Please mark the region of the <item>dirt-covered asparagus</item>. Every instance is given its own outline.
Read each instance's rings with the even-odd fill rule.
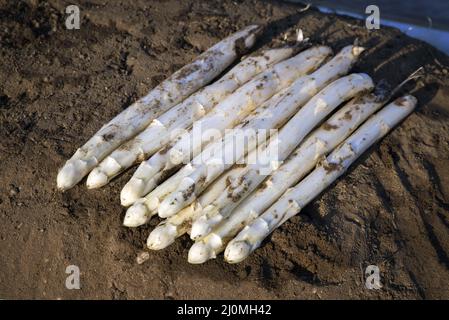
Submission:
[[[238,233],[241,229],[264,211],[284,193],[287,189],[300,181],[316,164],[321,158],[331,151],[356,129],[364,121],[384,104],[387,97],[385,94],[368,94],[353,99],[331,117],[317,129],[312,132],[307,138],[269,178],[259,175],[255,177],[254,183],[249,185],[243,194],[241,189],[233,188],[228,189],[232,185],[228,183],[226,191],[214,200],[211,205],[217,214],[202,220],[204,237],[193,245],[189,252],[189,263],[202,263],[212,258],[222,251],[229,240]],[[263,181],[264,183],[260,188],[250,194],[252,190],[256,189]],[[237,190],[241,194],[233,195]],[[241,205],[237,206],[242,201]]]
[[[286,221],[295,215],[346,171],[351,164],[373,144],[383,137],[396,125],[412,112],[417,102],[413,96],[404,96],[391,103],[369,119],[355,132],[338,147],[314,170],[296,186],[286,191],[280,199],[261,215],[243,229],[227,246],[225,250],[225,260],[230,263],[237,263],[243,260],[260,245],[263,240],[272,232]]]

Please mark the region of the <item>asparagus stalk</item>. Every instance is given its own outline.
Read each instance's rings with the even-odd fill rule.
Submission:
[[[244,228],[227,246],[225,252],[225,260],[230,263],[237,263],[243,260],[260,245],[264,238],[297,213],[346,171],[351,164],[365,151],[373,144],[389,132],[397,124],[412,112],[417,102],[416,98],[412,96],[404,96],[394,101],[369,119],[325,159],[321,164],[296,186],[286,191],[282,197],[260,216]]]
[[[135,174],[121,192],[121,200],[123,205],[129,205],[152,190],[154,187],[152,178],[157,174],[164,176],[174,170],[183,163],[187,163],[190,159],[198,154],[205,143],[210,140],[209,132],[222,133],[226,129],[234,126],[258,106],[277,92],[287,87],[297,78],[317,68],[325,58],[330,55],[332,49],[322,46],[317,46],[304,51],[294,57],[275,65],[238,89],[231,95],[216,105],[213,110],[201,119],[195,122],[193,128],[197,128],[202,132],[191,130],[186,134],[179,136],[176,141],[156,153],[149,159],[141,163]]]
[[[163,179],[164,171],[159,173],[148,181],[146,185],[158,186],[146,196],[137,200],[127,211],[124,220],[124,225],[130,227],[136,227],[148,222],[152,216],[156,214],[161,200],[169,194],[176,190],[177,187],[184,177],[188,176],[195,168],[192,164],[198,162],[202,155],[200,154],[195,157],[190,163],[184,166],[172,176],[160,184],[158,183]],[[244,122],[249,122],[259,114],[261,110],[265,110],[270,106],[276,105],[286,90],[285,88],[283,91],[279,92],[262,104],[262,106],[255,110],[248,116]],[[212,149],[214,145],[209,145],[206,150]]]
[[[270,49],[256,56],[248,57],[238,64],[219,80],[192,95],[157,118],[152,121],[148,127],[134,138],[121,146],[104,159],[97,167],[92,170],[87,179],[87,188],[97,188],[105,185],[114,177],[138,162],[142,161],[166,145],[170,140],[175,138],[191,125],[194,121],[202,117],[218,103],[256,75],[266,70],[270,66],[291,56],[294,52],[294,47],[286,48]]]
[[[330,84],[315,96],[290,119],[281,130],[278,136],[269,143],[258,148],[250,153],[249,159],[263,159],[250,166],[250,172],[248,177],[244,176],[238,178],[239,183],[245,190],[252,181],[244,181],[251,176],[257,176],[262,170],[266,170],[265,165],[284,160],[309,132],[331,112],[344,101],[353,97],[361,92],[373,89],[373,82],[367,74],[353,74],[337,80]],[[225,148],[223,157],[201,165],[180,183],[177,190],[165,198],[159,207],[159,216],[164,217],[171,216],[189,204],[195,199],[196,195],[201,193],[207,185],[232,164],[229,158],[223,159],[227,152]],[[298,97],[301,98],[301,94],[294,94],[303,91],[304,87],[300,86],[300,90],[291,90],[275,108],[279,113],[274,113],[268,118],[258,119],[269,127],[276,128],[292,115],[298,106]],[[195,223],[192,229],[192,238],[202,237],[204,229],[195,227],[199,223]],[[278,150],[277,154],[271,154],[270,150]],[[244,155],[240,154],[235,157],[238,159]],[[294,85],[291,89],[298,89]],[[214,216],[218,213],[214,211]]]
[[[252,46],[261,30],[261,26],[251,25],[219,42],[202,54],[193,62],[185,66],[125,110],[100,129],[84,146],[77,150],[72,157],[59,172],[57,178],[57,185],[59,189],[64,190],[71,188],[81,180],[84,176],[117,147],[134,136],[145,128],[156,117],[178,103],[197,90],[212,80],[230,65],[237,57]]]
[[[339,110],[322,125],[311,133],[308,137],[289,157],[265,182],[259,189],[252,193],[265,179],[265,176],[259,174],[252,178],[253,184],[246,184],[248,189],[245,193],[236,188],[229,188],[233,182],[228,183],[226,190],[203,210],[203,215],[196,213],[200,220],[206,217],[202,223],[204,237],[193,245],[189,252],[189,263],[202,263],[212,258],[222,251],[228,240],[237,234],[243,226],[248,224],[265,210],[282,195],[285,191],[303,178],[316,164],[320,159],[332,150],[345,139],[362,123],[385,103],[386,97],[373,94],[369,94],[360,97],[356,97]],[[206,212],[212,209],[216,210],[217,214],[209,216]],[[249,174],[242,169],[236,177]],[[233,209],[243,200],[244,200],[235,210]],[[236,191],[240,191],[237,195]]]

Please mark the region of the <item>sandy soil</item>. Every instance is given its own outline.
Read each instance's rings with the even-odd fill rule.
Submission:
[[[157,298],[284,298],[288,299],[347,298],[449,298],[449,87],[448,74],[449,58],[432,47],[389,28],[369,33],[360,21],[322,14],[314,10],[299,13],[300,5],[267,1],[79,1],[82,17],[81,30],[66,30],[64,26],[64,7],[74,1],[10,1],[0,1],[0,248],[0,298],[128,299]],[[89,191],[82,184],[64,193],[57,192],[55,184],[57,169],[103,124],[175,70],[188,62],[213,43],[241,27],[256,22],[268,24],[259,47],[281,44],[285,34],[290,35],[299,25],[313,42],[328,44],[337,50],[359,38],[360,43],[370,48],[353,70],[368,72],[377,81],[384,79],[395,85],[420,66],[425,66],[426,74],[414,87],[406,87],[418,97],[420,103],[416,112],[358,161],[351,171],[306,208],[300,216],[294,218],[274,233],[267,243],[242,264],[228,266],[220,257],[203,265],[190,265],[185,261],[190,242],[186,236],[168,249],[150,253],[150,259],[142,265],[136,264],[136,257],[144,248],[144,241],[156,220],[148,226],[131,230],[121,226],[124,211],[119,202],[120,187],[129,179],[131,171],[101,190]],[[365,290],[362,270],[371,263],[380,266],[383,289]],[[65,289],[66,269],[67,265],[78,265],[81,271],[81,290]]]

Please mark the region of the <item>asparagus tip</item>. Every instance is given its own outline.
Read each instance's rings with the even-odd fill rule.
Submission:
[[[178,200],[183,197],[181,192],[175,192],[175,193],[165,198],[160,204],[158,208],[158,213],[159,217],[163,218],[167,218],[177,213],[181,209],[183,209],[179,206],[181,205],[181,201]]]
[[[181,151],[173,148],[168,152],[170,152],[168,164],[167,162],[165,169],[167,170],[178,165],[182,163],[184,159],[184,153]]]
[[[143,203],[136,203],[130,207],[127,211],[124,220],[123,225],[127,227],[136,227],[140,226],[144,224],[148,221],[149,211],[145,204]]]
[[[109,179],[108,178],[108,177],[104,172],[97,168],[96,168],[91,171],[87,178],[86,185],[88,189],[92,189],[101,187],[107,184]]]
[[[251,245],[249,243],[245,241],[231,241],[226,248],[224,255],[225,261],[232,264],[237,263],[242,261],[251,253],[252,249]]]
[[[177,227],[169,223],[168,223],[166,224],[162,224],[156,227],[150,234],[147,240],[147,247],[152,250],[160,250],[165,248],[174,242],[177,236]]]
[[[78,171],[74,163],[67,163],[59,172],[57,176],[57,186],[59,190],[64,191],[73,187],[78,181],[77,176],[78,178]]]

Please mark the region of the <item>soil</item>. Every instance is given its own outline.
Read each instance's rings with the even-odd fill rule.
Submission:
[[[214,298],[259,299],[358,299],[449,298],[449,57],[426,44],[390,28],[368,31],[363,21],[323,14],[314,9],[300,13],[301,5],[274,1],[102,1],[78,1],[82,17],[80,30],[66,30],[64,9],[74,1],[1,0],[0,5],[0,228],[0,298],[83,299]],[[150,252],[148,261],[139,265],[135,258],[143,251],[146,237],[157,221],[135,230],[121,227],[124,211],[119,202],[120,189],[131,175],[131,170],[102,189],[88,191],[83,183],[64,193],[58,192],[55,184],[58,168],[101,126],[139,97],[221,38],[244,26],[254,22],[268,25],[257,47],[278,46],[293,39],[295,29],[300,26],[313,43],[328,44],[336,51],[356,40],[369,48],[353,71],[369,73],[375,81],[384,79],[395,86],[422,65],[426,75],[415,84],[404,87],[419,99],[418,109],[389,135],[357,161],[350,171],[294,218],[279,229],[248,260],[236,265],[225,264],[221,256],[203,265],[189,265],[186,260],[190,240],[185,236],[166,250]],[[368,265],[377,265],[380,270],[382,289],[372,291],[365,288],[364,271]],[[81,272],[81,290],[68,290],[65,286],[68,265],[77,265]]]

